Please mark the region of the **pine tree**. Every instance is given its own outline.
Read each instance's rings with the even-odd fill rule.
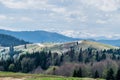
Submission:
[[[75,56],[75,52],[74,47],[70,47],[70,53],[69,54],[71,63],[73,61],[74,61]]]
[[[95,57],[96,55],[96,61],[100,61],[100,57],[98,52],[97,51]]]
[[[112,54],[112,60],[116,60],[116,58],[115,54]]]
[[[116,76],[116,80],[120,80],[120,69],[118,69]]]
[[[104,52],[101,57],[101,60],[105,60],[106,58],[106,54]]]
[[[114,77],[114,72],[112,68],[110,68],[107,72],[106,80],[115,80]]]
[[[73,75],[73,77],[83,77],[82,73],[82,69],[80,67],[78,70],[74,70]]]
[[[99,78],[99,74],[97,70],[95,72],[94,78]]]
[[[9,47],[9,51],[11,58],[14,54],[14,46],[13,45]]]
[[[80,52],[78,56],[78,60],[79,62],[83,62],[83,60],[82,49],[80,49]]]
[[[64,56],[63,53],[60,57],[60,62],[61,64],[64,60]]]
[[[77,70],[74,70],[73,75],[73,77],[77,77]]]
[[[78,77],[82,77],[82,69],[80,67],[77,73],[78,75]]]

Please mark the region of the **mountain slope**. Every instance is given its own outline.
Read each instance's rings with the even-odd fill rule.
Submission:
[[[12,46],[16,46],[26,44],[28,44],[28,42],[23,41],[25,40],[20,40],[12,36],[3,34],[0,34],[0,45],[3,46],[7,47]]]
[[[4,34],[8,34],[16,37],[20,39],[22,39],[26,41],[38,43],[39,42],[63,42],[70,41],[79,40],[77,39],[76,39],[69,37],[61,35],[62,34],[55,33],[44,31],[12,31],[4,30],[0,30],[0,33]]]

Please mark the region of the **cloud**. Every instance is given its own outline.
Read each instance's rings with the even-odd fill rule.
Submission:
[[[57,4],[53,4],[49,2],[51,1],[47,0],[35,0],[37,1],[31,0],[19,0],[21,1],[17,0],[0,0],[1,3],[5,6],[9,8],[16,9],[29,9],[36,10],[34,9],[38,10],[51,11],[53,12],[53,14],[60,16],[65,20],[67,20],[69,22],[74,21],[85,22],[87,20],[87,16],[83,14],[81,10],[78,11],[77,9],[72,10],[70,6],[60,6],[58,5],[61,1],[61,5],[67,3],[65,2],[69,3],[67,2],[74,2],[71,0],[65,0],[55,1],[59,3]],[[73,1],[77,3],[78,2],[77,0]],[[74,5],[77,5],[73,3],[71,3]],[[54,0],[51,0],[52,3]],[[69,5],[71,5],[70,3]],[[49,14],[48,12],[47,14]],[[57,20],[57,16],[56,17]]]
[[[22,30],[24,30],[24,26],[26,26],[26,30],[27,30],[29,25],[29,30],[46,29],[47,29],[49,32],[51,28],[56,30],[57,33],[57,30],[55,29],[59,29],[65,32],[62,33],[62,34],[75,37],[81,37],[85,38],[90,37],[90,38],[100,36],[107,36],[102,34],[106,34],[111,36],[113,33],[111,32],[114,32],[119,33],[120,17],[119,12],[120,4],[120,0],[0,0],[0,6],[1,13],[0,17],[1,23],[2,24],[7,27],[8,26],[14,26],[14,29],[18,28]],[[82,31],[83,29],[88,31]],[[60,34],[61,32],[58,31]],[[34,23],[31,22],[34,21]]]
[[[0,14],[0,20],[13,20],[14,18],[15,17],[11,17],[6,15]]]
[[[81,0],[83,4],[84,3],[86,6],[87,4],[90,8],[90,6],[98,9],[102,11],[108,12],[111,11],[115,11],[119,9],[120,7],[120,0],[88,0],[90,1],[86,0]]]
[[[10,21],[8,20],[13,21],[20,20],[25,22],[29,22],[34,21],[34,20],[28,17],[23,16],[17,17],[5,15],[0,14],[0,20],[6,20]]]
[[[95,22],[98,24],[104,24],[108,22],[105,20],[100,20],[100,19]]]
[[[21,17],[20,20],[23,21],[30,22],[34,20],[28,17]]]
[[[3,15],[0,14],[0,20],[6,20],[7,18],[7,16]]]
[[[24,2],[20,2],[20,1],[15,2],[15,0],[0,0],[0,3],[4,4],[6,7],[10,8],[14,8],[19,9],[27,7],[27,6]]]
[[[88,16],[86,16],[83,12],[79,11],[71,11],[67,12],[66,16],[65,14],[66,20],[68,20],[68,22],[77,21],[82,22],[86,22],[88,18]]]
[[[31,9],[35,10],[33,9],[44,10],[48,10],[57,12],[61,12],[65,10],[64,9],[60,7],[58,7],[54,5],[48,3],[48,0],[19,0],[21,1],[17,0],[0,0],[0,4],[1,3],[5,6],[9,8],[18,9]]]

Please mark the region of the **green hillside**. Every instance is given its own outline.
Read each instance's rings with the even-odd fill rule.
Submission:
[[[15,52],[19,52],[20,55],[23,54],[36,52],[43,51],[48,51],[46,52],[51,51],[52,53],[56,53],[56,52],[60,54],[64,53],[68,51],[72,48],[76,49],[74,50],[77,51],[81,48],[84,50],[85,49],[92,48],[98,50],[110,49],[114,49],[119,48],[114,46],[113,46],[100,43],[91,41],[83,40],[80,41],[71,42],[65,43],[42,43],[44,44],[39,43],[29,44],[17,46],[14,46],[14,50]],[[4,54],[5,54],[7,55],[3,58],[7,59],[5,58],[10,56],[7,56],[8,52],[9,54],[10,48],[8,47],[0,47],[0,54],[1,52],[0,57],[1,60],[1,56]],[[18,56],[18,54],[15,55]]]
[[[81,79],[81,75],[82,77],[86,77],[95,78],[95,74],[100,75],[96,77],[98,78],[103,78],[105,79],[108,72],[112,68],[115,73],[117,73],[119,63],[117,63],[120,59],[120,49],[117,47],[99,43],[92,41],[83,40],[81,41],[77,41],[65,43],[46,43],[40,44],[42,43],[27,44],[18,46],[10,47],[0,47],[0,70],[3,71],[24,72],[22,73],[32,73],[37,74],[35,73],[44,74],[48,74],[48,75],[45,77],[41,77],[41,75],[37,77],[33,75],[29,76],[29,78],[27,79],[23,77],[26,80],[69,80],[90,80],[89,78],[88,79],[84,78]],[[53,76],[55,77],[47,76],[49,75],[56,75],[63,76],[67,76],[67,78],[63,77]],[[7,73],[6,75],[2,77],[10,77],[10,75],[7,76]],[[73,76],[77,78],[68,78]],[[83,73],[80,75],[78,75],[79,72]],[[14,75],[13,75],[11,76],[16,76]],[[111,64],[106,64],[109,63]],[[102,68],[101,70],[99,69]],[[93,80],[95,79],[90,79]]]
[[[29,52],[30,53],[44,50],[45,51],[50,51],[59,53],[63,53],[67,51],[72,47],[74,47],[76,49],[80,49],[80,48],[84,49],[93,48],[99,50],[110,49],[114,49],[119,48],[114,46],[113,46],[100,43],[91,41],[83,40],[82,41],[78,41],[65,43],[52,43],[54,44],[50,43],[46,43],[42,44],[38,43],[34,44],[28,44],[26,49],[25,50],[24,45],[18,46],[15,47],[15,50],[18,51]]]
[[[49,47],[46,49],[53,51],[51,52],[63,53],[68,51],[69,50],[71,49],[69,48],[74,48],[76,51],[80,49],[80,48],[84,49],[93,48],[99,50],[110,49],[114,49],[119,48],[114,46],[113,46],[100,43],[91,41],[84,40],[80,40],[82,41],[71,42],[59,44],[57,44],[51,47]]]
[[[16,46],[26,44],[30,43],[28,42],[23,41],[25,40],[21,40],[15,37],[8,35],[4,34],[0,34],[0,46],[8,47],[11,46]]]

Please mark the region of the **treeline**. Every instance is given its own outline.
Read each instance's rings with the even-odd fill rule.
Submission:
[[[118,69],[116,75],[114,72],[112,68],[111,68],[107,70],[106,76],[106,80],[120,80],[120,69]],[[81,68],[77,69],[79,70],[74,70],[73,75],[73,77],[83,77],[83,73]],[[92,76],[94,77],[92,78],[100,78],[99,72],[96,70]]]
[[[20,54],[20,52],[15,52],[13,47],[10,48],[10,52],[9,54],[10,56],[11,57],[6,60],[2,59],[0,61],[0,70],[3,71],[23,72],[26,73],[42,73],[58,75],[68,76],[79,77],[87,77],[102,78],[106,78],[107,80],[113,80],[117,78],[120,72],[119,70],[120,66],[120,49],[101,50],[97,50],[93,48],[89,48],[84,50],[84,49],[75,50],[74,48],[70,48],[70,50],[62,54],[54,53],[53,53],[50,51],[46,51],[36,52],[30,53]],[[108,75],[112,75],[114,79],[107,79],[107,78],[112,77]],[[50,67],[53,66],[52,68]],[[111,72],[112,71],[114,72]]]
[[[47,52],[41,51],[43,52],[36,52],[31,54],[29,53],[23,54],[16,58],[12,57],[7,59],[7,60],[2,59],[0,62],[0,70],[7,71],[22,72],[27,73],[33,70],[39,66],[41,67],[41,69],[45,70],[49,68],[49,66],[55,65],[53,66],[59,66],[60,64],[60,63],[59,59],[60,61],[59,57],[61,57],[56,53],[52,54],[51,52]],[[16,52],[14,52],[14,54],[19,54]]]

